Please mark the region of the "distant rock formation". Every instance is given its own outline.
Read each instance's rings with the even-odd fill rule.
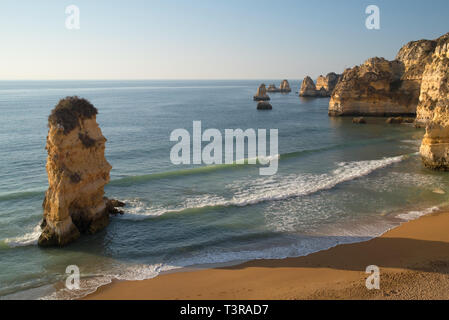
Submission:
[[[307,76],[303,81],[300,91],[299,95],[303,97],[330,97],[341,77],[341,75],[337,75],[336,73],[332,72],[324,76],[320,75],[317,80],[316,85],[311,78]]]
[[[353,118],[352,122],[356,124],[365,124],[367,123],[365,118],[361,117],[355,117],[357,118]]]
[[[427,121],[426,132],[420,150],[421,157],[425,166],[433,169],[449,171],[449,32],[435,41],[435,48],[429,62],[425,67],[422,78],[421,91],[419,99],[418,112],[422,120]]]
[[[316,89],[319,90],[324,89],[326,93],[326,96],[330,97],[341,77],[341,75],[339,75],[333,72],[329,73],[325,76],[325,77],[321,75],[318,77],[316,85]]]
[[[259,110],[272,110],[272,106],[269,102],[265,101],[260,101],[259,103],[258,101],[257,108]]]
[[[283,80],[280,86],[280,92],[284,93],[288,93],[292,91],[291,90],[288,80]]]
[[[269,101],[270,99],[270,98],[267,94],[267,92],[265,84],[262,84],[258,87],[256,95],[254,97],[254,101]]]
[[[110,164],[106,160],[104,155],[106,139],[103,135],[96,121],[97,109],[86,100],[75,97],[68,97],[61,100],[51,113],[48,120],[49,129],[46,147],[48,154],[46,167],[48,175],[49,186],[43,202],[44,216],[41,226],[43,230],[37,243],[41,246],[63,246],[77,239],[81,233],[94,233],[106,227],[109,222],[109,214],[121,212],[115,208],[125,204],[115,200],[109,200],[104,197],[104,187],[109,181]]]
[[[275,84],[270,84],[267,89],[267,92],[272,93],[280,92],[280,89],[275,86]]]
[[[277,92],[283,93],[287,93],[291,92],[291,89],[288,80],[283,80],[281,83],[279,88],[276,87],[275,84],[270,84],[267,89],[267,92],[274,93],[279,93]]]
[[[302,97],[315,97],[317,96],[317,92],[315,84],[313,80],[308,76],[306,76],[302,82],[299,94]]]

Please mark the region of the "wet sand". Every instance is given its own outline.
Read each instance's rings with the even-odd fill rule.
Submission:
[[[116,281],[100,288],[84,299],[449,299],[449,211],[436,213],[405,223],[377,238],[361,243],[341,245],[303,257],[274,260],[259,260],[247,262],[236,266],[163,274],[153,279],[138,281]],[[365,284],[370,275],[365,272],[368,265],[377,265],[380,270],[380,289],[368,290]]]

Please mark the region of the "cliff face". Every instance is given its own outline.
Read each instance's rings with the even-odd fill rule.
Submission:
[[[332,72],[328,74],[325,77],[323,76],[318,77],[316,84],[316,89],[319,90],[322,88],[326,91],[326,95],[330,97],[337,84],[341,77],[341,75],[337,75],[336,73]]]
[[[430,109],[433,108],[420,101],[425,99],[420,99],[421,87],[424,83],[424,77],[427,66],[432,62],[432,58],[440,38],[436,40],[423,40],[410,42],[401,48],[394,61],[388,61],[382,58],[373,58],[361,65],[345,71],[342,79],[337,85],[332,96],[329,107],[329,115],[334,116],[355,115],[378,116],[412,115],[417,114],[417,122],[427,122],[432,116]]]
[[[261,84],[258,88],[255,96],[253,97],[254,101],[266,101],[270,100],[270,98],[267,94],[267,92],[265,84]]]
[[[277,88],[274,84],[270,84],[267,89],[267,92],[275,93],[279,93],[279,92],[283,93],[287,93],[291,92],[291,89],[288,80],[283,80],[281,83],[279,88]]]
[[[306,77],[305,77],[301,85],[299,95],[303,97],[315,97],[317,94],[316,86],[313,80],[308,76]]]
[[[421,90],[418,109],[422,119],[427,121],[426,133],[422,142],[420,151],[424,165],[430,168],[449,171],[449,33],[436,40],[436,44],[435,49],[431,57],[431,62],[425,66],[422,79]]]
[[[49,186],[43,203],[44,215],[42,226],[43,230],[38,242],[42,246],[62,246],[78,238],[81,233],[94,233],[109,225],[109,214],[113,212],[115,204],[104,197],[104,187],[109,181],[109,174],[111,167],[104,155],[106,139],[103,135],[96,121],[97,110],[88,101],[74,97],[69,97],[60,101],[49,117],[49,129],[46,147],[48,154],[46,167],[48,175]]]
[[[341,76],[336,74],[332,72],[328,74],[324,77],[323,75],[319,76],[317,80],[316,85],[310,77],[306,77],[303,82],[301,88],[300,92],[300,96],[305,97],[330,97],[335,87],[339,81]]]
[[[345,70],[341,79],[337,85],[332,95],[329,106],[329,116],[357,116],[361,115],[378,116],[413,115],[416,113],[419,91],[410,90],[410,86],[402,81],[405,67],[401,60],[389,61],[385,59],[376,57],[368,60],[363,64],[350,69]]]
[[[283,80],[280,86],[280,92],[287,93],[291,92],[291,90],[288,80]]]

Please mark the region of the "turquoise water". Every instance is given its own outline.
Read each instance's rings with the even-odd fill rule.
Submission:
[[[343,243],[363,241],[379,234],[404,221],[415,218],[445,204],[449,190],[449,175],[429,171],[423,168],[417,154],[423,131],[408,125],[386,125],[383,119],[372,119],[369,125],[353,125],[350,119],[334,119],[327,116],[328,99],[301,99],[295,94],[301,82],[291,81],[293,92],[289,94],[271,94],[273,111],[257,111],[252,97],[261,81],[223,81],[32,81],[0,82],[0,255],[0,298],[71,298],[81,296],[114,279],[143,279],[157,276],[160,272],[191,266],[238,262],[250,259],[277,258],[303,255]],[[47,185],[45,140],[47,133],[47,117],[58,100],[68,95],[77,95],[89,99],[99,110],[98,121],[107,140],[106,156],[112,167],[111,182],[106,189],[107,196],[128,202],[125,215],[113,218],[107,230],[92,236],[84,236],[77,242],[63,249],[39,249],[36,244],[42,212],[41,205]],[[260,176],[258,165],[206,166],[175,166],[170,161],[170,150],[174,143],[169,141],[171,130],[185,128],[191,132],[193,120],[202,120],[202,128],[233,129],[262,128],[279,130],[279,170],[275,176]],[[76,291],[58,290],[68,265],[78,265],[82,274],[81,290]]]

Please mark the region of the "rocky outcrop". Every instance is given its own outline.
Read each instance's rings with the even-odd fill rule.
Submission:
[[[118,201],[107,200],[104,196],[104,187],[109,181],[109,174],[111,167],[104,155],[106,139],[103,135],[96,121],[97,109],[86,100],[75,97],[68,97],[61,100],[51,113],[48,120],[49,129],[46,147],[48,154],[46,166],[49,186],[43,202],[44,216],[41,226],[43,230],[37,243],[41,246],[63,246],[77,239],[82,232],[92,234],[106,227],[109,222],[109,214],[121,212],[115,208],[125,205]]]
[[[288,80],[283,80],[281,83],[279,88],[276,87],[275,84],[270,84],[267,89],[267,92],[274,93],[287,93],[291,92],[291,89]]]
[[[255,96],[254,97],[254,101],[269,101],[270,99],[270,98],[267,94],[267,92],[265,84],[261,84],[258,88]]]
[[[280,92],[284,93],[288,93],[292,91],[291,90],[288,80],[283,80],[280,86]]]
[[[303,97],[330,97],[341,76],[336,74],[332,72],[325,76],[320,75],[317,80],[316,85],[311,78],[307,76],[303,81],[300,91],[299,95]]]
[[[280,92],[280,89],[275,86],[277,85],[273,84],[270,84],[267,89],[267,92],[272,93]]]
[[[272,110],[272,106],[269,102],[265,101],[262,101],[258,102],[257,106],[257,110]]]
[[[329,116],[397,116],[404,115],[411,116],[415,114],[418,101],[418,92],[409,91],[408,85],[404,85],[401,78],[404,73],[404,64],[398,60],[392,61],[377,57],[369,59],[363,64],[350,69],[345,70],[341,79],[337,85],[332,95],[329,106]]]
[[[356,124],[365,124],[367,123],[365,118],[361,117],[355,117],[357,118],[353,118],[352,122]]]
[[[436,40],[436,44],[429,63],[425,67],[423,74],[418,109],[422,120],[427,120],[426,132],[420,150],[422,159],[425,166],[434,169],[449,171],[449,33]]]
[[[324,76],[320,75],[317,80],[316,85],[316,89],[319,90],[324,89],[327,97],[330,97],[341,77],[341,75],[339,75],[333,72],[331,72],[324,77]]]
[[[306,76],[302,82],[299,94],[299,96],[304,97],[316,97],[317,93],[316,85],[315,84],[313,80],[308,76]]]
[[[431,63],[433,55],[438,44],[444,36],[436,40],[423,40],[410,42],[401,48],[394,61],[388,61],[382,58],[371,58],[362,65],[345,71],[341,80],[337,85],[332,96],[329,107],[329,115],[334,116],[356,115],[377,116],[417,115],[417,121],[429,121],[432,117],[432,105],[427,98],[421,99],[422,92],[421,87],[426,85],[426,74],[427,66]],[[434,74],[429,69],[427,73]]]

